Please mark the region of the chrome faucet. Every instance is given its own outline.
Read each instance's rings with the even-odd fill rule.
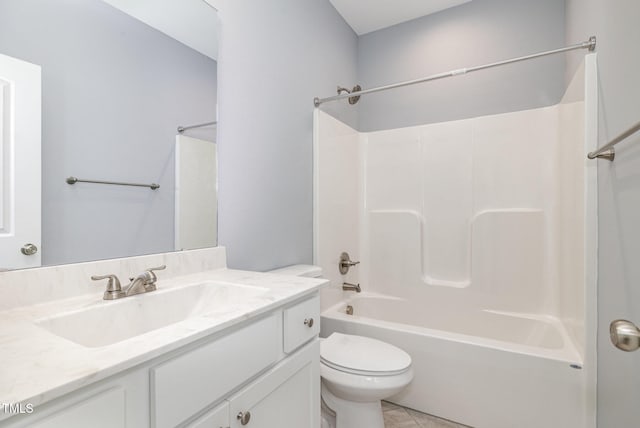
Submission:
[[[342,286],[342,289],[345,291],[354,291],[358,293],[362,292],[361,291],[361,288],[359,283],[357,284],[353,284],[344,282]]]
[[[114,300],[138,294],[149,292],[156,290],[156,285],[157,277],[154,271],[166,269],[166,265],[161,265],[163,266],[148,269],[136,277],[131,277],[129,283],[123,291],[121,284],[117,276],[113,274],[98,276],[92,276],[91,280],[99,280],[108,279],[107,288],[103,295],[104,300]]]

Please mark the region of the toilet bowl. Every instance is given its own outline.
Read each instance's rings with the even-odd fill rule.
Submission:
[[[413,377],[411,358],[406,352],[392,345],[375,339],[360,336],[334,333],[325,339],[321,339],[321,368],[322,428],[384,428],[384,423],[381,406],[382,400],[398,393],[410,383]],[[322,271],[320,267],[307,265],[295,265],[271,271],[271,273],[300,276],[321,277]]]
[[[378,340],[360,336],[333,333],[321,342],[321,380],[322,388],[321,395],[325,405],[335,413],[335,428],[385,428],[380,401],[400,392],[411,382],[413,375],[410,356],[399,348]]]

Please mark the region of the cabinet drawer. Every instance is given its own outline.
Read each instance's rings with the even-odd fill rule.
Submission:
[[[320,322],[320,303],[319,296],[316,295],[284,310],[284,352],[290,353],[319,334]]]
[[[278,314],[274,314],[230,334],[151,369],[151,407],[152,425],[157,428],[172,428],[184,421],[212,403],[222,398],[230,391],[277,361],[279,353],[279,325]]]

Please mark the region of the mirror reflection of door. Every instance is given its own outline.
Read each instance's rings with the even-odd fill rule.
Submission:
[[[0,54],[0,270],[41,266],[41,70],[40,66]]]
[[[180,135],[176,137],[175,170],[176,175],[175,184],[175,250],[205,248],[217,245],[217,167],[216,142]]]

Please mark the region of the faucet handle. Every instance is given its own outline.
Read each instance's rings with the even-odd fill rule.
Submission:
[[[157,281],[157,277],[154,271],[162,270],[166,269],[166,265],[160,265],[162,266],[146,269],[145,273],[148,277],[147,284],[151,285],[156,283],[155,282]]]
[[[108,279],[107,287],[107,291],[119,291],[121,290],[121,286],[120,282],[118,278],[115,274],[110,274],[108,275],[104,275],[100,276],[96,275],[92,276],[91,277],[92,280],[97,281],[101,280]]]
[[[343,275],[347,274],[349,270],[350,267],[357,265],[361,262],[357,261],[351,261],[350,258],[349,254],[345,252],[342,252],[340,256],[339,262],[338,264],[339,272]]]
[[[157,276],[153,272],[158,270],[162,270],[166,269],[166,265],[162,265],[160,266],[146,269],[141,275],[145,276],[146,278],[147,283],[153,283],[157,280]],[[129,279],[130,281],[134,281],[135,277],[130,277]]]
[[[104,295],[104,300],[111,300],[119,298],[124,296],[124,292],[122,291],[121,284],[117,276],[113,274],[99,276],[95,275],[90,277],[92,280],[97,281],[101,280],[108,279],[107,286]]]

